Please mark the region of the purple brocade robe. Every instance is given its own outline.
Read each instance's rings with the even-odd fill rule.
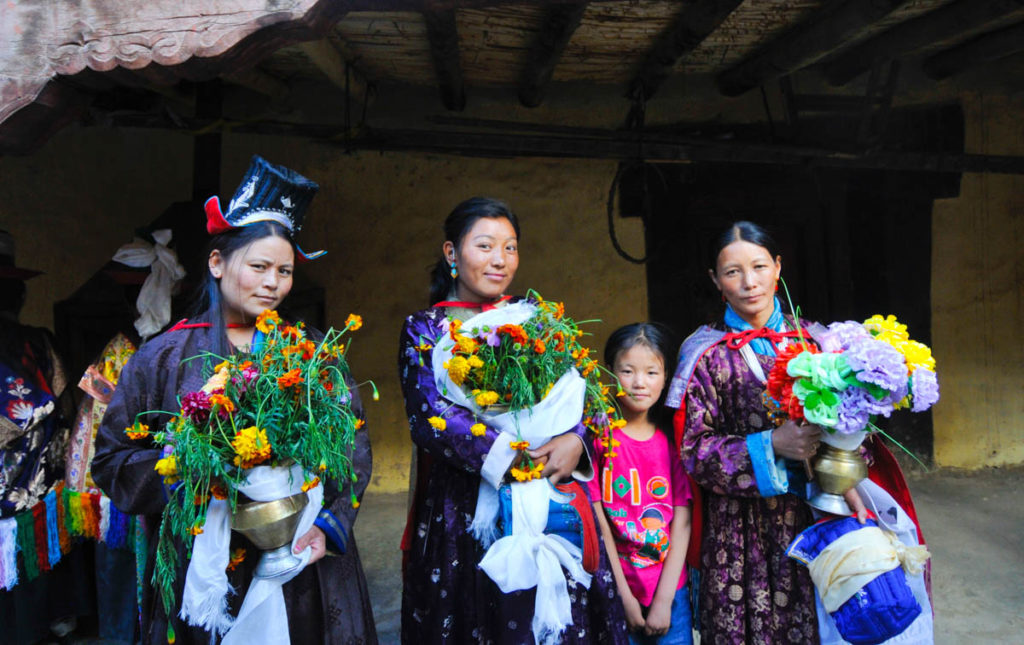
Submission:
[[[407,530],[407,547],[402,600],[402,642],[408,644],[432,643],[461,644],[476,643],[533,644],[532,625],[535,595],[534,589],[504,594],[477,565],[486,551],[469,531],[476,506],[481,466],[498,433],[488,426],[484,436],[474,437],[469,429],[476,421],[469,409],[453,406],[436,389],[430,349],[447,330],[445,308],[432,308],[415,314],[407,318],[400,340],[399,370],[412,437],[424,459],[420,460],[419,482]],[[627,643],[624,615],[604,547],[601,542],[600,563],[589,590],[567,578],[574,623],[562,634],[562,643]],[[426,419],[443,415],[447,423],[445,431],[436,431]],[[573,430],[582,437],[585,431],[581,424]]]
[[[201,372],[203,360],[187,360],[214,346],[209,328],[171,330],[147,341],[127,363],[98,432],[92,471],[93,479],[122,512],[145,515],[149,549],[141,607],[141,643],[166,645],[168,617],[150,582],[153,572],[158,528],[168,493],[154,467],[162,452],[150,439],[132,440],[123,433],[139,413],[152,410],[179,411],[179,395],[200,389],[204,384]],[[351,491],[361,498],[371,474],[371,450],[365,425],[357,434],[352,463],[357,482],[347,482],[340,491],[335,481],[324,481],[324,505],[347,538],[343,554],[331,554],[343,548],[327,536],[328,555],[304,569],[283,587],[291,643],[361,645],[378,643],[368,591],[352,530],[356,515],[350,500]],[[230,615],[237,615],[261,554],[245,537],[232,532],[231,548],[246,548],[246,558],[227,576],[236,593],[228,597]],[[176,645],[211,644],[219,641],[200,627],[188,626],[176,615],[169,617],[176,634]],[[183,545],[178,541],[179,565],[174,587],[178,611],[188,562]],[[141,419],[154,433],[162,431],[170,415],[144,415]],[[364,417],[357,390],[351,380],[352,408],[360,419]],[[319,339],[318,333],[309,329],[311,337]]]
[[[702,642],[717,645],[740,644],[818,643],[814,588],[806,569],[785,555],[785,550],[797,534],[812,523],[811,511],[804,501],[790,493],[765,498],[760,495],[745,437],[773,428],[760,397],[765,386],[755,377],[738,352],[719,342],[700,357],[685,392],[686,420],[682,446],[683,464],[703,491],[704,509],[699,605]],[[756,355],[767,375],[775,357]]]

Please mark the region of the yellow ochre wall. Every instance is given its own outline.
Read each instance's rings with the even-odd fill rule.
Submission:
[[[601,318],[603,322],[590,325],[592,347],[599,353],[607,336],[617,326],[645,318],[647,308],[644,270],[617,257],[607,234],[605,200],[617,164],[608,161],[496,160],[407,153],[346,153],[298,139],[228,135],[224,138],[221,199],[229,199],[254,152],[316,180],[321,186],[299,240],[305,250],[328,249],[327,257],[299,269],[326,290],[327,323],[340,326],[351,311],[363,315],[364,327],[353,336],[349,359],[357,379],[373,379],[382,397],[376,404],[364,390],[374,453],[373,491],[406,491],[411,446],[397,374],[397,343],[405,316],[427,305],[428,270],[440,253],[443,219],[457,202],[477,194],[506,199],[522,220],[521,266],[511,291],[518,294],[532,287],[548,298],[562,300],[576,319]],[[66,297],[131,238],[132,230],[153,220],[172,202],[191,197],[191,141],[186,137],[143,131],[89,130],[63,131],[29,158],[0,158],[0,225],[17,236],[20,264],[48,272],[31,282],[23,322],[52,328],[52,303]],[[637,219],[617,223],[622,246],[639,255],[643,250],[642,230]]]
[[[1024,335],[1021,331],[1024,311],[1024,176],[969,173],[963,175],[960,198],[936,201],[933,212],[932,306],[933,352],[936,357],[942,397],[934,410],[934,450],[936,465],[973,468],[1024,463]],[[966,152],[982,154],[1024,155],[1024,98],[967,93],[962,100],[965,116]]]

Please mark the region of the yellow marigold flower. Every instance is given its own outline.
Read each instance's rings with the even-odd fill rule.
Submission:
[[[624,428],[627,423],[625,419],[617,419],[610,421],[609,426],[614,429]]]
[[[362,428],[365,424],[365,420],[361,418],[358,418],[355,422],[354,426],[357,430]]]
[[[474,355],[468,358],[467,362],[471,368],[480,368],[484,366],[484,362],[478,356]]]
[[[449,336],[453,341],[457,339],[459,329],[461,328],[462,322],[457,319],[452,319],[449,326]]]
[[[481,423],[476,423],[471,426],[470,430],[473,436],[483,436],[486,432],[486,426]]]
[[[518,441],[514,441],[510,442],[510,447],[514,450],[526,450],[531,446],[529,441],[520,440]]]
[[[233,412],[235,409],[235,405],[229,398],[222,394],[214,394],[210,396],[210,402],[211,406],[217,406],[229,413]]]
[[[222,370],[227,369],[230,367],[229,361],[225,360],[213,367],[214,373],[218,373]]]
[[[445,431],[447,425],[446,420],[442,418],[437,416],[433,416],[428,419],[428,423],[434,428],[439,431]]]
[[[533,479],[541,479],[541,474],[543,470],[543,464],[539,463],[535,463],[531,470],[531,474]]]
[[[931,353],[931,349],[927,346],[917,341],[909,340],[897,347],[905,357],[908,368],[911,374],[920,367],[935,371],[936,362]]]
[[[237,432],[231,444],[237,455],[234,460],[235,465],[245,468],[250,468],[269,459],[271,452],[271,446],[265,430],[250,426]]]
[[[484,406],[492,405],[498,401],[499,397],[498,393],[493,391],[487,391],[476,395],[475,400],[477,405]]]
[[[202,527],[203,526],[195,525],[189,529],[190,535],[196,536],[203,533],[204,531]]]
[[[295,368],[278,377],[277,381],[279,389],[283,390],[287,388],[304,382],[304,380],[300,373],[300,368]]]
[[[162,476],[165,484],[169,485],[175,483],[178,479],[177,475],[178,473],[176,458],[173,454],[156,461],[154,468],[158,474]]]
[[[362,327],[363,323],[362,316],[354,314],[349,314],[345,322],[345,328],[354,331],[358,330]]]
[[[542,399],[547,397],[553,388],[555,384],[556,383],[552,382],[547,385],[547,386],[543,394]]]
[[[215,371],[215,372],[201,389],[204,392],[209,394],[215,391],[223,391],[227,383],[229,376],[229,371],[227,367],[221,367]]]
[[[326,471],[327,467],[326,463],[322,460],[317,467],[319,473],[320,471],[321,473]]]
[[[433,349],[433,345],[423,342],[418,345],[414,346],[414,349],[420,352],[425,352]]]
[[[474,339],[465,336],[459,335],[456,340],[456,345],[457,351],[467,354],[473,354],[477,352],[479,348],[479,342]]]
[[[314,488],[320,484],[320,479],[317,475],[313,480],[304,482],[301,488],[302,492],[306,492]]]
[[[621,397],[626,396],[626,392],[622,389],[618,389],[615,395],[617,397]]]
[[[515,480],[519,482],[523,482],[532,479],[532,475],[531,471],[527,470],[523,470],[515,467],[510,468],[510,473]]]
[[[272,310],[264,310],[258,317],[255,324],[256,328],[264,334],[268,334],[280,322],[280,318],[276,311]]]
[[[149,426],[145,424],[137,423],[132,426],[126,427],[125,432],[129,439],[135,440],[147,437],[149,434]]]
[[[443,367],[448,371],[449,376],[456,385],[462,385],[471,368],[467,360],[464,357],[456,356],[451,359],[443,363]]]

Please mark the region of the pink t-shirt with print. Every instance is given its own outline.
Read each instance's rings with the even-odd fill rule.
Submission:
[[[618,430],[614,438],[622,443],[616,450],[616,456],[608,461],[603,446],[595,442],[599,475],[588,483],[591,500],[601,500],[615,541],[625,577],[634,597],[644,606],[649,606],[655,594],[664,561],[669,549],[670,528],[675,506],[689,506],[692,498],[688,481],[679,457],[666,433],[658,431],[647,441],[637,441]],[[684,566],[677,589],[686,583],[686,571]],[[686,550],[687,544],[678,546]]]

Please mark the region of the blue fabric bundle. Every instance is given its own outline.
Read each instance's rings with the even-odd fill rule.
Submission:
[[[922,609],[908,584],[902,567],[898,566],[878,576],[863,587],[835,611],[831,615],[840,634],[853,645],[872,645],[883,642],[903,632],[918,617]],[[787,555],[806,565],[813,560],[830,544],[838,538],[850,532],[869,526],[878,526],[874,520],[867,520],[867,525],[860,525],[855,518],[848,517],[819,523],[803,531],[793,542],[787,550]]]

